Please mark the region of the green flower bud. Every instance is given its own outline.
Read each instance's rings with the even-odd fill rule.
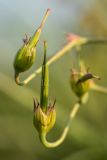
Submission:
[[[23,72],[27,70],[31,67],[35,60],[36,50],[36,48],[35,47],[31,48],[29,44],[30,43],[25,43],[23,47],[22,45],[22,48],[18,51],[14,61],[14,68],[16,73],[18,73]]]
[[[48,133],[54,125],[56,120],[56,112],[54,106],[53,104],[53,106],[49,106],[46,112],[45,113],[42,109],[42,107],[40,107],[39,103],[36,104],[35,98],[34,100],[34,117],[33,122],[35,127],[38,131],[40,133]]]

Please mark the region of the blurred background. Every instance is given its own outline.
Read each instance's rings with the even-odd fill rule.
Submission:
[[[57,148],[53,149],[47,149],[41,144],[36,130],[33,125],[33,102],[32,97],[34,96],[39,98],[40,88],[40,76],[32,80],[27,86],[21,87],[16,85],[14,81],[14,77],[13,62],[15,54],[22,44],[22,40],[25,36],[25,33],[32,35],[39,25],[44,14],[47,8],[51,8],[52,11],[44,27],[37,50],[37,57],[36,62],[32,68],[27,72],[23,74],[21,78],[23,79],[29,75],[34,70],[41,65],[43,57],[43,41],[47,39],[48,47],[48,58],[65,45],[66,41],[66,34],[71,32],[81,36],[85,36],[91,38],[106,38],[107,34],[107,1],[105,0],[65,0],[41,0],[37,1],[31,0],[29,1],[25,0],[21,1],[13,0],[6,1],[0,0],[0,160],[24,160],[22,159],[31,160],[81,160],[107,160],[107,95],[90,91],[90,96],[87,105],[83,105],[80,109],[75,119],[72,124],[69,134],[63,144]],[[66,55],[50,67],[50,99],[53,101],[56,96],[57,101],[56,105],[57,115],[57,120],[54,129],[49,133],[48,140],[53,141],[59,137],[67,121],[70,110],[75,102],[76,98],[72,92],[69,84],[70,72],[72,66],[76,61],[76,54],[74,49],[73,51]],[[86,67],[90,67],[90,69],[94,74],[98,75],[102,78],[101,82],[97,81],[100,85],[107,86],[107,45],[103,45],[89,45],[82,47],[81,56],[85,62]]]

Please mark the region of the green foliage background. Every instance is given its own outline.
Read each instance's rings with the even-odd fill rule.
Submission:
[[[94,92],[90,92],[90,96],[87,105],[82,106],[71,126],[70,131],[65,141],[60,147],[53,149],[47,149],[43,147],[39,140],[37,132],[33,126],[33,102],[32,97],[34,96],[39,98],[40,88],[40,76],[33,80],[25,87],[21,87],[16,85],[13,78],[14,73],[12,64],[16,52],[21,45],[21,39],[25,33],[32,34],[40,22],[45,11],[49,6],[53,11],[48,19],[43,31],[38,48],[37,60],[35,64],[30,71],[29,71],[22,76],[24,78],[36,68],[41,65],[43,57],[43,39],[47,40],[48,46],[48,57],[49,57],[61,48],[66,43],[66,33],[71,32],[84,36],[102,38],[107,36],[107,0],[101,0],[87,1],[82,0],[78,1],[70,0],[55,1],[41,0],[38,2],[32,0],[28,2],[27,0],[19,1],[14,0],[6,1],[0,0],[0,78],[0,160],[20,160],[24,159],[37,160],[79,160],[107,160],[107,95]],[[76,54],[74,49],[50,67],[50,99],[54,100],[55,96],[57,100],[56,106],[57,114],[57,121],[55,127],[50,133],[48,137],[50,141],[57,139],[60,135],[65,125],[68,118],[69,112],[76,99],[70,88],[69,82],[70,70],[76,62]],[[91,71],[103,79],[98,83],[104,86],[107,86],[107,53],[107,45],[89,45],[83,47],[81,51],[81,55],[85,62],[87,67],[90,67]]]

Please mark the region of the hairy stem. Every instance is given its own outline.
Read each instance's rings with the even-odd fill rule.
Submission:
[[[46,136],[46,133],[42,133],[38,136],[40,136],[40,139],[43,145],[48,148],[53,148],[59,146],[65,139],[67,135],[70,128],[71,122],[74,118],[76,116],[78,109],[79,111],[80,106],[80,102],[77,102],[74,106],[69,116],[69,119],[67,124],[64,129],[62,134],[61,135],[59,139],[54,142],[48,142],[48,140],[46,138],[47,134]]]

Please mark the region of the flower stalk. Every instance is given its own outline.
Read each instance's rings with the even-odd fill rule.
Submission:
[[[47,61],[47,65],[49,66],[55,62],[68,53],[68,51],[73,50],[71,49],[76,48],[84,45],[99,44],[107,44],[107,40],[105,39],[100,39],[102,40],[98,39],[100,40],[94,39],[95,40],[86,38],[83,37],[80,37],[80,38],[73,39],[72,41],[68,41],[70,42],[66,44],[62,49],[57,52]],[[17,84],[20,85],[26,85],[39,74],[41,73],[42,69],[42,67],[40,67],[30,75],[24,80],[21,82],[20,81],[18,76],[18,79]]]
[[[105,94],[107,94],[107,88],[103,86],[101,86],[97,84],[94,83],[96,82],[91,81],[90,89],[93,91],[99,92]]]
[[[79,100],[77,103],[76,102],[72,110],[71,109],[71,113],[70,113],[68,121],[61,135],[58,140],[57,140],[54,142],[48,142],[47,138],[47,134],[45,133],[40,133],[39,136],[42,143],[45,147],[49,148],[53,148],[57,147],[62,144],[67,136],[68,133],[71,125],[72,120],[74,119],[80,107],[80,103],[81,104]]]

